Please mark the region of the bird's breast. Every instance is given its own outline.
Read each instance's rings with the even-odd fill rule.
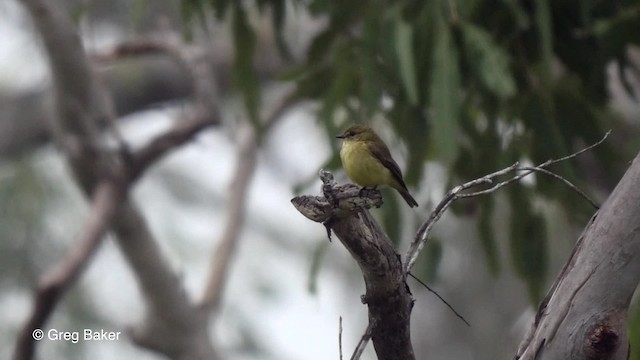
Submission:
[[[392,177],[390,171],[376,158],[372,155],[368,148],[367,142],[344,141],[340,152],[340,156],[346,173],[354,182],[361,186],[370,187],[389,184]]]

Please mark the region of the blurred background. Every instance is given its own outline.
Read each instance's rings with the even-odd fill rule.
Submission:
[[[130,193],[147,220],[169,264],[178,273],[190,297],[197,300],[205,290],[215,250],[231,217],[228,202],[234,191],[234,174],[245,159],[237,154],[243,126],[253,127],[257,135],[257,162],[248,182],[242,225],[228,265],[223,297],[210,326],[213,345],[224,359],[338,359],[339,320],[342,316],[343,353],[349,357],[366,327],[367,311],[359,300],[365,289],[358,267],[338,241],[329,242],[324,227],[301,216],[290,203],[294,195],[320,195],[319,169],[333,170],[340,182],[348,181],[340,168],[336,135],[350,123],[370,123],[390,146],[420,207],[410,210],[394,192],[383,191],[385,206],[373,212],[402,255],[416,231],[449,188],[520,161],[530,165],[565,156],[600,140],[609,129],[612,135],[596,149],[550,169],[576,184],[598,203],[604,201],[640,148],[640,1],[480,1],[342,1],[116,0],[107,2],[74,0],[56,2],[74,20],[101,84],[109,90],[118,122],[113,126],[131,148],[138,148],[187,114],[193,87],[186,68],[164,55],[106,56],[117,45],[143,39],[176,39],[181,46],[203,50],[212,71],[222,121],[171,153],[146,172]],[[415,299],[411,334],[418,359],[511,359],[543,297],[595,209],[573,191],[553,178],[533,175],[492,195],[457,202],[440,220],[414,271],[472,323],[468,328],[434,296],[412,280],[408,280]],[[86,218],[88,204],[71,175],[64,156],[51,139],[46,118],[51,79],[44,50],[28,13],[17,0],[0,2],[0,324],[0,359],[12,356],[17,334],[32,310],[34,290],[40,276],[60,261],[73,244]],[[134,276],[110,237],[55,311],[47,327],[72,332],[86,328],[124,332],[119,341],[71,342],[44,340],[37,344],[40,359],[156,359],[162,357],[132,343],[126,333],[142,317],[146,305]],[[636,298],[629,316],[632,359],[640,359],[640,309]],[[280,109],[269,128],[259,125],[275,109]],[[371,344],[362,358],[376,359]],[[109,128],[103,136],[111,140],[115,129]]]

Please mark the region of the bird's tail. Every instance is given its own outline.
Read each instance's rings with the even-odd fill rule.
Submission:
[[[410,207],[417,207],[418,205],[417,201],[416,201],[408,191],[406,188],[399,188],[401,189],[397,189],[400,194]]]

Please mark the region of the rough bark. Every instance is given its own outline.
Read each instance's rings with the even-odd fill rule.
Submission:
[[[364,277],[366,292],[362,299],[368,307],[371,338],[379,360],[406,360],[415,359],[410,336],[410,317],[413,301],[407,285],[400,257],[395,251],[390,240],[366,209],[381,205],[381,198],[378,192],[360,192],[357,186],[350,184],[337,186],[329,173],[323,173],[321,177],[325,183],[323,187],[324,197],[316,196],[302,196],[294,198],[292,202],[300,212],[311,220],[324,223],[328,232],[332,231],[347,249],[358,264]]]
[[[515,359],[627,359],[629,355],[629,345],[627,337],[627,311],[633,294],[640,280],[640,192],[638,188],[640,181],[640,153],[607,200],[583,231],[571,256],[546,297],[541,304],[532,327],[517,351]]]

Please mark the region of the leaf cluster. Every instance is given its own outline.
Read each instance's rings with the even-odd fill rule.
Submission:
[[[481,176],[523,159],[536,163],[563,156],[584,145],[596,142],[608,129],[619,127],[619,119],[608,109],[609,97],[606,67],[613,61],[618,62],[621,74],[632,65],[626,56],[629,45],[640,45],[640,5],[637,1],[517,0],[482,1],[434,0],[430,1],[390,0],[341,1],[323,0],[297,1],[271,0],[241,1],[217,0],[181,0],[187,16],[200,13],[200,8],[210,7],[219,17],[231,12],[236,56],[234,74],[238,88],[244,96],[249,114],[254,118],[259,107],[259,85],[252,68],[256,29],[247,20],[246,9],[253,4],[260,12],[269,9],[283,55],[287,53],[283,33],[285,18],[296,12],[291,10],[302,7],[314,17],[326,20],[326,26],[313,36],[302,61],[282,75],[282,80],[295,83],[299,97],[313,99],[321,104],[319,115],[330,136],[338,132],[338,115],[352,122],[366,122],[375,117],[384,117],[408,148],[407,184],[417,184],[421,177],[425,161],[436,160],[449,165],[451,185]],[[533,198],[540,194],[558,201],[577,220],[586,220],[593,210],[566,187],[552,179],[538,176],[532,188],[518,187],[507,193],[511,207],[525,212],[513,217],[510,226],[512,259],[517,273],[528,282],[532,299],[538,298],[546,269],[546,225],[542,216],[534,211]],[[594,151],[596,168],[579,167],[576,162],[564,162],[552,169],[580,187],[590,185],[593,174],[600,174],[606,186],[612,186],[624,168],[618,146],[606,142]],[[492,222],[495,205],[486,199],[457,212],[478,214],[478,228],[483,248],[491,270],[496,272],[500,267]],[[630,95],[635,93],[622,75],[623,82]],[[329,164],[338,164],[335,157]]]

